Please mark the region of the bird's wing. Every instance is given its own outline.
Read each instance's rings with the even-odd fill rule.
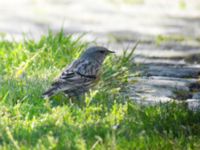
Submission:
[[[86,90],[93,85],[93,84],[97,77],[99,66],[99,65],[90,61],[86,60],[79,60],[81,59],[74,61],[70,66],[66,68],[58,79],[52,85],[47,91],[43,93],[43,96],[48,98],[55,94],[59,92],[66,91],[72,91],[81,88],[82,90]]]
[[[96,77],[98,73],[99,69],[99,65],[96,63],[92,61],[87,61],[89,60],[85,61],[83,61],[85,62],[77,66],[77,68],[75,70],[76,73],[81,76],[87,78],[96,79]]]
[[[64,89],[65,90],[69,89],[73,87],[82,86],[85,84],[89,84],[91,82],[96,79],[96,74],[97,76],[98,69],[97,65],[96,65],[90,61],[86,60],[77,60],[70,65],[70,66],[65,69],[61,75],[58,80],[53,83],[52,86],[59,86],[59,87]]]

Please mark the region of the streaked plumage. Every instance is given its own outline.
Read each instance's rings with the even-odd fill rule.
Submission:
[[[60,77],[52,84],[51,88],[46,91],[43,95],[44,98],[48,98],[60,92],[64,92],[66,94],[70,97],[78,97],[80,96],[89,90],[95,83],[98,80],[99,76],[99,72],[102,64],[105,58],[108,54],[113,52],[103,47],[96,46],[86,49],[86,50],[81,56],[80,58],[76,60],[64,70]]]

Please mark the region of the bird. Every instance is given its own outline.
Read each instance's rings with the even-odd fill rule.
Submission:
[[[115,52],[107,49],[107,48],[100,46],[93,46],[88,48],[80,55],[80,56],[77,60],[73,61],[69,66],[67,66],[61,74],[59,78],[52,83],[50,88],[46,91],[44,92],[42,96],[44,99],[48,99],[53,96],[61,92],[62,92],[67,96],[70,98],[75,98],[79,100],[80,100],[83,95],[98,82],[100,75],[100,71],[105,58],[110,54]]]

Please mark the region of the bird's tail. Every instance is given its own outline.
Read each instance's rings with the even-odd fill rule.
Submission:
[[[49,98],[57,93],[57,88],[55,87],[51,87],[51,88],[47,90],[47,91],[42,94],[42,96],[44,99],[48,99]]]

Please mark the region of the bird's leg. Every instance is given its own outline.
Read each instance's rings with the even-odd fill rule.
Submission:
[[[77,104],[81,107],[83,106],[85,99],[85,95],[84,94],[76,93],[74,99],[75,99]]]
[[[85,95],[83,94],[80,95],[80,94],[76,96],[76,99],[81,102],[83,102],[85,99]]]
[[[78,91],[74,91],[68,92],[70,91],[65,91],[65,95],[69,98],[69,102],[71,106],[74,102],[78,104],[78,105],[82,105],[82,101],[83,103],[85,99],[85,95],[82,93]]]
[[[78,95],[80,96],[76,96],[76,100],[79,102],[83,101],[82,100],[82,96]]]

